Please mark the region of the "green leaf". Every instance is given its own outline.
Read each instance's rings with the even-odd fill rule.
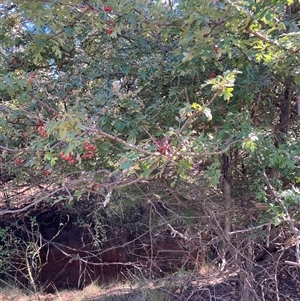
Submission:
[[[129,170],[131,168],[132,164],[132,162],[130,161],[126,161],[120,164],[120,169],[125,170]]]
[[[229,101],[230,99],[233,95],[231,92],[235,89],[234,88],[228,87],[226,88],[224,88],[226,89],[222,92],[224,100]]]
[[[183,54],[184,58],[182,60],[183,64],[185,62],[187,62],[193,59],[194,57],[194,55],[192,53],[188,52],[184,52]]]
[[[58,46],[54,45],[52,47],[52,51],[54,52],[57,57],[61,58],[62,57],[62,53]]]
[[[202,110],[202,106],[197,103],[193,102],[195,103],[192,103],[191,108],[195,109],[196,110],[201,112]]]
[[[207,118],[209,122],[210,121],[212,120],[212,116],[211,111],[210,109],[206,107],[203,111],[203,112]]]
[[[36,65],[38,65],[41,60],[42,62],[43,58],[40,52],[39,52],[35,54],[33,59],[33,63]]]
[[[184,158],[180,160],[178,166],[178,170],[180,175],[184,178],[186,177],[186,172],[191,169],[193,165],[191,159],[189,158]]]
[[[250,139],[245,140],[242,144],[242,145],[244,149],[249,151],[253,153],[256,149],[257,147],[256,143],[252,140]]]
[[[141,175],[143,177],[147,179],[151,175],[152,171],[152,169],[150,168],[143,167],[143,171]]]
[[[217,187],[219,183],[221,175],[220,164],[218,161],[216,161],[209,166],[208,166],[204,174],[204,178],[209,180],[209,182],[213,187]]]
[[[59,136],[60,140],[65,140],[67,136],[67,131],[69,130],[65,127],[61,126],[60,128],[59,126]]]

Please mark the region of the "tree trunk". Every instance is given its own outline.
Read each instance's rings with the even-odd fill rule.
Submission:
[[[231,256],[235,256],[235,255],[231,247],[230,240],[231,225],[232,223],[231,217],[230,210],[232,206],[231,189],[231,175],[230,160],[230,156],[226,154],[223,154],[222,158],[223,162],[222,164],[223,178],[222,187],[225,205],[225,211],[226,213],[224,217],[223,234],[223,238],[224,246],[222,252],[222,261],[221,270],[224,270],[226,263],[226,253],[230,252]]]
[[[229,234],[231,230],[231,217],[230,210],[232,206],[231,189],[231,175],[230,160],[230,156],[225,154],[223,154],[223,193],[225,204],[226,215],[225,216],[224,225],[225,237],[228,242],[230,240],[230,236]]]
[[[291,109],[292,89],[292,88],[290,83],[288,79],[284,87],[286,87],[285,96],[282,100],[281,104],[280,121],[280,125],[279,131],[282,133],[287,133],[289,129],[290,113]]]

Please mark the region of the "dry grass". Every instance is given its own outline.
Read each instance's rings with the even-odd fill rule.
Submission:
[[[1,287],[0,290],[0,301],[28,301],[32,300],[31,298],[25,295],[23,291],[19,290],[20,289],[10,287],[4,288]]]
[[[0,301],[71,301],[81,301],[94,300],[92,301],[100,300],[104,300],[110,295],[120,295],[124,294],[130,290],[128,285],[124,284],[111,285],[110,287],[100,287],[95,284],[91,284],[82,290],[68,290],[58,291],[54,294],[35,294],[27,295],[22,291],[16,288],[8,287],[4,288],[0,288]],[[105,299],[100,299],[104,297]]]
[[[183,270],[161,279],[151,280],[142,277],[133,279],[125,283],[111,283],[109,286],[101,287],[95,284],[90,285],[81,290],[68,290],[58,291],[54,294],[37,294],[29,296],[24,294],[22,291],[15,289],[7,289],[3,291],[0,290],[0,301],[159,301],[182,300],[186,300],[186,294],[190,294],[194,291],[196,292],[209,285],[214,285],[226,281],[228,277],[232,276],[230,273],[222,275],[216,275],[216,271],[213,271],[210,266],[204,266],[202,274],[194,272],[188,272]]]
[[[151,301],[156,301],[165,300],[167,293],[157,290],[158,285],[144,279],[144,283],[135,284],[129,283],[119,283],[117,284],[113,283],[109,286],[105,287],[101,287],[95,284],[92,284],[86,287],[82,290],[68,290],[58,291],[54,294],[37,294],[27,295],[22,291],[16,288],[0,288],[0,301],[71,301],[119,301],[123,300],[140,301],[144,300]]]
[[[55,298],[53,298],[53,301],[65,301],[69,300],[78,301],[84,301],[93,299],[102,294],[106,293],[109,288],[102,288],[95,284],[90,284],[82,290],[73,290],[75,291],[69,290],[57,292],[55,295]]]

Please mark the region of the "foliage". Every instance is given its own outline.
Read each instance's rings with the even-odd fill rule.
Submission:
[[[298,204],[299,160],[300,153],[298,115],[300,74],[299,69],[300,40],[299,35],[299,1],[258,0],[254,1],[237,0],[137,1],[113,0],[108,2],[99,0],[85,2],[61,0],[52,2],[19,0],[12,3],[3,0],[0,5],[1,69],[0,138],[2,186],[9,192],[20,186],[62,188],[64,194],[55,201],[72,200],[86,192],[98,193],[102,197],[104,206],[109,207],[111,192],[138,182],[166,179],[173,189],[181,180],[187,185],[195,183],[214,189],[223,189],[225,176],[223,154],[230,158],[231,198],[251,195],[246,201],[250,207],[250,199],[266,204],[267,208],[262,214],[268,218],[284,219],[285,211],[274,196],[279,197],[289,209]],[[15,195],[3,193],[3,210],[17,209]],[[40,194],[33,201],[25,199],[25,203],[45,200],[47,196]],[[205,166],[201,172],[196,172],[198,166]]]

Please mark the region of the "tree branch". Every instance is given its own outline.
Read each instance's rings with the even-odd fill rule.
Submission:
[[[187,127],[198,119],[198,117],[202,115],[203,113],[203,111],[195,111],[194,113],[190,115],[186,121],[180,129],[178,133],[180,135],[186,128]],[[205,105],[207,107],[211,105],[219,94],[222,92],[223,88],[220,88],[213,96]]]
[[[283,210],[286,216],[287,220],[288,223],[294,235],[296,243],[296,253],[295,253],[297,264],[300,265],[300,240],[299,231],[295,226],[292,217],[291,217],[287,208],[283,200],[279,197],[278,196],[275,190],[272,186],[265,172],[263,172],[263,177],[269,191],[271,195],[277,203],[279,203]]]
[[[109,139],[119,143],[130,149],[135,150],[146,155],[148,155],[158,157],[164,157],[163,155],[158,152],[151,152],[139,147],[124,140],[114,135],[109,134],[105,132],[99,128],[88,127],[84,127],[84,130],[88,131],[86,132],[91,132],[95,133],[96,137],[101,138],[105,137]]]

